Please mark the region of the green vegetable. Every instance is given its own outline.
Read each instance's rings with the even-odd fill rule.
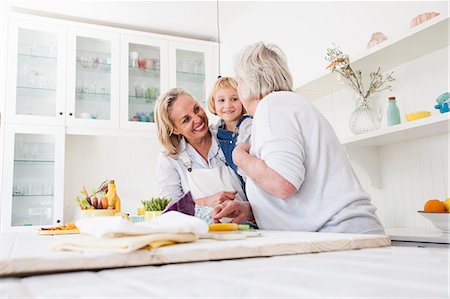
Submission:
[[[77,196],[76,201],[80,204],[83,209],[89,209],[91,206],[85,197],[81,201],[80,197]]]
[[[171,201],[171,199],[169,199],[162,197],[154,197],[150,200],[142,200],[141,203],[143,204],[145,211],[162,211],[168,206]]]

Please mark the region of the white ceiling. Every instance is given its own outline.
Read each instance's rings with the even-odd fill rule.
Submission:
[[[25,12],[52,17],[58,17],[91,23],[125,28],[184,37],[215,41],[217,40],[217,23],[216,21],[217,1],[63,1],[8,1],[13,11]],[[220,8],[221,2],[218,3]],[[227,19],[229,22],[229,15]]]

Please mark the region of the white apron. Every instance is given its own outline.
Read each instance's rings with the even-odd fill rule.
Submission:
[[[191,194],[194,200],[200,198],[210,196],[219,192],[226,191],[238,191],[234,200],[241,201],[247,201],[246,197],[242,189],[240,181],[232,169],[227,165],[225,157],[221,149],[218,152],[220,160],[224,163],[222,165],[214,168],[206,169],[192,169],[192,163],[185,150],[179,154],[180,158],[187,170],[187,182],[189,186]],[[209,224],[213,223],[212,216],[213,207],[202,206],[195,204],[195,216],[204,220]],[[223,218],[222,221],[228,222],[232,219],[227,218]]]
[[[223,164],[223,165],[214,168],[206,169],[192,169],[192,163],[185,151],[181,152],[179,157],[187,169],[187,181],[193,198],[196,199],[212,195],[219,192],[226,191],[237,191],[236,197],[235,199],[239,201],[247,201],[246,197],[242,189],[239,179],[231,168],[227,165],[225,157],[221,149],[219,151],[219,157]]]

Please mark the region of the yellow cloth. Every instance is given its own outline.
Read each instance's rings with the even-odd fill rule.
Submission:
[[[178,243],[195,242],[198,238],[194,233],[156,233],[156,234],[133,236],[126,236],[110,238],[100,238],[91,236],[79,235],[71,236],[63,241],[53,245],[53,249],[61,251],[65,250],[74,251],[88,251],[107,252],[128,253],[149,246],[151,249],[166,245]]]

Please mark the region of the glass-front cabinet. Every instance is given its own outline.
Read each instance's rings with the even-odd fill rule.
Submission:
[[[71,125],[89,127],[94,127],[113,128],[118,127],[119,99],[119,34],[104,31],[70,27],[68,31],[68,48],[67,111],[66,124]]]
[[[58,26],[18,18],[10,20],[9,41],[11,47],[8,56],[7,94],[6,109],[6,121],[16,123],[64,124],[65,96],[65,75],[66,49],[66,26]]]
[[[206,101],[214,81],[217,77],[213,63],[213,55],[211,45],[206,46],[177,42],[170,42],[170,47],[169,52],[171,65],[170,66],[170,77],[169,79],[171,87],[182,87],[188,91],[206,107]]]
[[[30,227],[42,227],[54,225],[62,222],[63,217],[64,151],[64,128],[59,126],[42,126],[10,125],[5,131],[5,140],[11,141],[5,144],[3,165],[5,174],[12,174],[3,176],[2,204],[2,230],[18,230]]]
[[[136,36],[121,36],[121,52],[122,58],[121,71],[121,105],[120,126],[124,128],[150,128],[154,122],[154,112],[155,102],[161,92],[166,90],[168,86],[167,82],[168,74],[167,41]]]

